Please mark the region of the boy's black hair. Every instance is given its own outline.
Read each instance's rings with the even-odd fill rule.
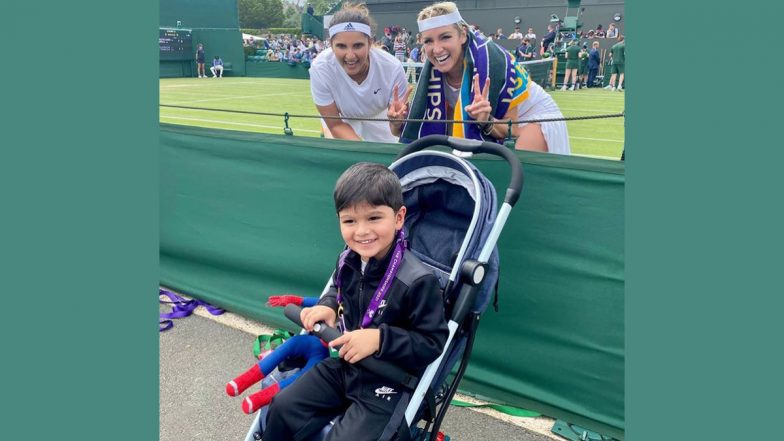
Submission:
[[[390,206],[396,214],[403,205],[402,189],[398,177],[384,165],[370,162],[360,162],[349,167],[338,179],[333,194],[336,212],[359,204],[366,203],[372,206]]]

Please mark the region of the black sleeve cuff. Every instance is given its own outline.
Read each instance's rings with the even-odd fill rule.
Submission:
[[[319,299],[317,305],[326,306],[336,311],[337,311],[338,307],[337,301],[335,297],[326,296]]]

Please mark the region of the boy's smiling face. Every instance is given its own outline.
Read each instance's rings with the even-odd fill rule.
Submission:
[[[395,233],[403,227],[406,210],[403,206],[396,214],[391,207],[385,205],[373,206],[367,203],[363,203],[340,210],[338,214],[341,234],[348,247],[360,255],[363,261],[367,261],[372,257],[378,259],[383,258],[391,247],[395,240]]]

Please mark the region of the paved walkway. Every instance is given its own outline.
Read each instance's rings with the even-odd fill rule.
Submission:
[[[174,327],[160,334],[160,441],[228,440],[243,441],[253,418],[241,411],[241,398],[228,397],[224,390],[226,382],[250,367],[254,361],[252,351],[254,336],[268,331],[247,330],[248,326],[260,326],[229,313],[211,318],[200,306],[196,315],[174,320]],[[455,441],[494,440],[546,441],[562,438],[547,433],[553,421],[545,418],[519,418],[509,417],[490,411],[493,416],[473,410],[453,407],[449,411],[441,429]],[[162,307],[161,312],[168,312],[169,308]]]

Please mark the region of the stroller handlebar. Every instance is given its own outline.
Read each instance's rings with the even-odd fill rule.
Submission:
[[[300,327],[304,326],[301,321],[300,314],[302,308],[297,305],[291,303],[286,305],[284,309],[284,316],[296,324]]]
[[[510,149],[495,143],[469,139],[459,138],[443,135],[428,135],[412,142],[405,147],[399,154],[397,160],[411,153],[422,150],[428,147],[441,145],[465,152],[478,153],[485,153],[500,156],[508,162],[511,168],[511,176],[504,200],[513,207],[519,198],[523,184],[523,173],[521,164],[517,157]]]
[[[399,383],[411,389],[415,389],[418,381],[417,377],[413,376],[399,367],[389,362],[374,358],[371,356],[360,360],[357,364],[374,373]],[[338,329],[329,326],[322,322],[318,322],[311,333],[317,337],[328,343],[342,335]],[[290,320],[302,328],[302,323],[300,317],[301,307],[294,304],[288,304],[284,310],[284,315]],[[339,350],[341,346],[336,346],[335,349]]]

